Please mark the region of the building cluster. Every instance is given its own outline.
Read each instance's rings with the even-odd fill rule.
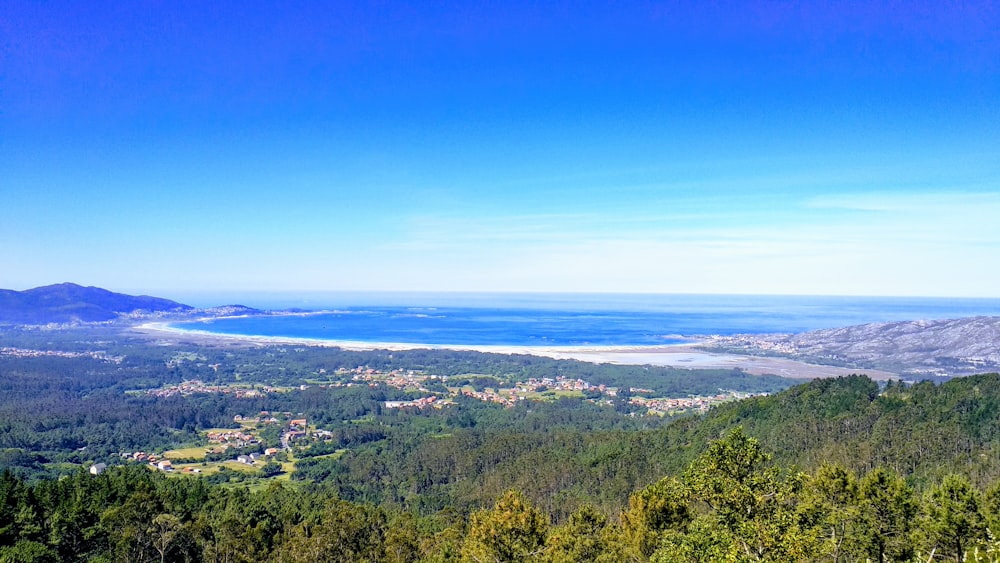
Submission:
[[[238,414],[234,416],[234,422],[238,423],[259,424],[276,424],[280,423],[279,419],[269,414],[263,414],[267,411],[262,411],[262,415],[254,417],[250,416],[246,417]]]
[[[278,451],[274,448],[269,448],[263,452],[256,452],[237,456],[235,461],[249,465],[252,465],[256,462],[262,460],[266,457],[273,455]],[[272,452],[274,453],[267,453]]]
[[[523,392],[536,392],[542,390],[550,390],[581,391],[594,389],[604,393],[606,389],[605,385],[593,386],[587,382],[581,379],[572,379],[561,376],[553,378],[530,378],[525,382],[517,383],[516,390]]]
[[[238,398],[258,398],[270,393],[279,391],[279,389],[264,385],[250,388],[242,385],[208,385],[199,380],[189,380],[175,385],[169,385],[156,389],[146,390],[148,395],[162,398],[176,396],[187,396],[197,394],[225,394],[232,395]]]
[[[725,392],[712,396],[698,396],[683,398],[659,398],[631,397],[628,403],[647,408],[651,414],[666,414],[672,412],[694,410],[705,412],[712,406],[725,402],[747,398],[756,394],[742,392]],[[760,395],[766,395],[766,393],[761,393]]]
[[[352,381],[366,383],[370,386],[375,386],[379,384],[384,384],[399,389],[415,388],[422,391],[428,390],[423,387],[423,382],[433,378],[438,380],[439,376],[419,374],[411,370],[396,369],[388,372],[384,372],[371,368],[358,367],[353,370],[338,370],[341,375],[352,375]]]
[[[47,350],[28,349],[12,347],[0,347],[0,355],[10,356],[23,358],[36,357],[89,358],[109,363],[119,364],[124,360],[124,356],[112,356],[103,351],[92,351],[78,352]]]
[[[219,444],[234,445],[237,447],[243,447],[254,444],[259,442],[256,436],[248,432],[241,430],[227,430],[223,431],[211,431],[206,434],[207,439],[210,444]]]
[[[284,420],[290,420],[293,415],[291,412],[278,412],[262,411],[256,416],[250,416],[234,415],[234,422],[244,424],[279,424]]]
[[[291,449],[291,442],[305,438],[309,436],[309,430],[306,418],[290,420],[287,428],[281,433],[281,443],[283,448],[287,450]]]
[[[159,457],[154,454],[141,451],[135,452],[122,452],[119,454],[122,459],[129,461],[147,462],[155,464],[159,461]]]
[[[173,466],[170,460],[153,454],[142,451],[135,452],[122,452],[118,455],[126,462],[135,462],[146,463],[151,467],[163,471],[173,471]],[[89,472],[93,475],[98,475],[104,472],[107,468],[106,463],[96,463],[89,468]]]
[[[708,346],[717,346],[727,348],[735,347],[745,349],[753,349],[768,353],[783,354],[793,354],[799,351],[794,344],[787,342],[776,342],[756,337],[752,335],[733,335],[729,336],[714,336],[709,339]]]
[[[440,400],[435,396],[426,397],[407,401],[385,401],[383,405],[387,408],[403,408],[407,407],[424,408],[431,407],[440,409],[444,407],[445,404],[450,404],[452,401]]]
[[[471,390],[462,390],[460,394],[486,402],[492,402],[501,404],[508,407],[513,406],[518,400],[522,400],[523,397],[516,395],[517,390],[513,388],[505,391],[484,390],[483,392]]]

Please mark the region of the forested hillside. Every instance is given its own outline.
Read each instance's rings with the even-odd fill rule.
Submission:
[[[717,436],[736,425],[742,425],[783,463],[813,469],[825,462],[839,463],[862,473],[881,466],[895,470],[917,481],[939,478],[949,471],[960,471],[981,486],[1000,478],[1000,405],[1000,377],[997,373],[953,379],[941,385],[925,382],[908,385],[896,382],[889,383],[881,392],[875,383],[863,377],[817,380],[769,397],[761,397],[720,406],[702,420],[686,420],[663,431],[668,436],[676,432],[676,439],[703,444],[706,438]]]
[[[341,500],[329,487],[300,488],[276,484],[260,491],[209,485],[198,479],[173,479],[141,467],[123,467],[94,476],[81,471],[63,480],[24,483],[7,472],[0,473],[0,562],[40,561],[421,562],[539,561],[543,562],[794,561],[1000,561],[1000,546],[990,532],[1000,527],[1000,487],[994,484],[983,492],[959,474],[950,474],[919,490],[896,472],[880,467],[860,475],[833,463],[808,473],[772,463],[770,454],[739,427],[709,444],[683,471],[634,492],[625,504],[609,514],[585,504],[558,523],[514,489],[503,492],[494,505],[465,516],[448,509],[427,515]]]
[[[107,330],[8,332],[0,357],[0,561],[147,560],[236,561],[500,561],[903,560],[993,551],[986,529],[996,529],[1000,464],[1000,374],[977,375],[937,385],[891,383],[883,387],[863,376],[814,381],[771,394],[699,408],[657,411],[651,405],[681,398],[727,387],[771,391],[789,382],[736,372],[592,365],[539,358],[451,352],[349,352],[333,349],[275,346],[257,348],[151,345]],[[267,449],[275,452],[266,460],[235,461]],[[152,456],[173,460],[174,469],[152,463]],[[238,436],[226,444],[213,437],[223,434]]]
[[[337,484],[346,498],[412,506],[476,506],[513,485],[560,521],[586,502],[611,512],[633,490],[668,474],[677,474],[714,440],[740,424],[784,465],[813,471],[825,463],[835,463],[860,474],[882,467],[906,476],[913,485],[922,486],[956,470],[984,489],[1000,478],[1000,432],[1000,376],[992,374],[959,379],[937,386],[927,382],[913,385],[891,384],[881,392],[876,383],[862,376],[815,381],[769,397],[758,397],[717,407],[705,415],[684,418],[668,425],[650,428],[601,423],[602,417],[583,408],[539,407],[502,411],[488,423],[428,439],[396,439],[352,449],[320,475]],[[319,469],[311,466],[301,477]]]

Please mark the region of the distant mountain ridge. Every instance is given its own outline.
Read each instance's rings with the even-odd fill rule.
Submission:
[[[907,376],[954,376],[1000,370],[1000,317],[979,316],[955,319],[874,323],[795,334],[765,335],[739,335],[727,337],[718,337],[710,343],[709,348],[741,353],[776,355],[808,360],[820,363],[892,371]]]
[[[183,313],[192,311],[194,307],[166,299],[148,296],[134,296],[113,292],[97,287],[86,287],[71,283],[61,283],[22,291],[10,290],[0,290],[0,324],[14,324],[33,325],[55,323],[102,322],[117,319],[124,315],[166,313]]]

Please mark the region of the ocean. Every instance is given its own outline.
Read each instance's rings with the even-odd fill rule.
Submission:
[[[875,322],[942,319],[985,315],[1000,316],[1000,299],[698,295],[535,294],[437,294],[331,293],[323,294],[250,294],[239,296],[241,304],[271,311],[294,310],[294,314],[222,318],[172,324],[171,328],[231,335],[377,343],[394,343],[426,345],[575,347],[584,346],[650,346],[690,342],[709,335],[792,333]]]

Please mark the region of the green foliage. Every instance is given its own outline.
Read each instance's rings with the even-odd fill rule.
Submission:
[[[842,467],[828,464],[809,475],[773,465],[759,441],[737,428],[711,443],[679,477],[666,477],[632,494],[618,524],[594,506],[583,505],[560,524],[550,527],[550,517],[514,489],[501,494],[492,508],[472,512],[466,528],[460,515],[449,512],[426,516],[343,500],[330,487],[298,488],[275,483],[255,493],[240,487],[209,486],[201,479],[171,478],[143,467],[112,468],[97,477],[82,471],[60,480],[25,482],[8,472],[0,473],[0,561],[183,561],[372,562],[539,561],[549,563],[583,562],[798,561],[906,561],[911,560],[1000,561],[1000,546],[988,532],[986,511],[996,497],[993,491],[984,497],[966,477],[951,475],[932,485],[920,499],[902,477],[881,467],[859,477]]]
[[[858,478],[854,473],[838,465],[824,464],[807,480],[802,506],[803,517],[817,528],[819,536],[825,544],[821,549],[835,562],[844,560],[848,555],[862,552],[861,535],[861,500]]]
[[[548,538],[543,559],[550,563],[585,563],[598,561],[606,557],[609,547],[605,532],[608,520],[606,516],[589,505],[585,505],[571,515],[567,523],[554,529]]]
[[[387,523],[384,513],[374,508],[340,501],[329,502],[316,524],[305,523],[294,528],[290,538],[278,551],[276,559],[284,563],[357,563],[382,561],[383,546],[387,530]]]
[[[500,497],[493,508],[474,513],[471,517],[469,530],[462,551],[462,562],[528,562],[540,557],[545,541],[549,525],[547,517],[526,501],[518,491],[509,490]]]
[[[56,563],[60,561],[58,554],[52,549],[45,544],[29,540],[21,540],[11,546],[0,546],[0,563],[23,563],[27,562],[38,563]]]
[[[952,474],[945,477],[941,483],[933,486],[928,492],[924,503],[926,520],[923,525],[931,549],[943,556],[954,557],[957,562],[961,562],[967,551],[968,546],[987,539],[985,519],[981,511],[980,493],[962,476]]]
[[[632,495],[629,499],[628,508],[621,515],[622,527],[625,535],[634,549],[644,557],[649,557],[656,549],[664,533],[671,531],[684,531],[694,515],[689,505],[692,491],[676,479],[667,477]]]
[[[0,466],[11,470],[0,472],[0,560],[377,561],[537,560],[542,561],[882,561],[915,559],[1000,560],[1000,544],[992,539],[1000,524],[1000,375],[981,375],[936,385],[878,385],[862,376],[815,381],[778,394],[720,406],[703,415],[674,420],[633,415],[577,398],[505,407],[462,398],[443,410],[380,410],[381,401],[408,394],[382,386],[308,387],[251,399],[220,395],[162,398],[127,394],[123,391],[196,377],[209,381],[302,382],[306,379],[346,382],[334,374],[338,366],[438,370],[443,375],[484,374],[479,383],[564,375],[602,382],[691,392],[721,381],[770,384],[741,374],[594,365],[527,357],[448,352],[353,352],[304,348],[217,349],[189,346],[159,347],[102,333],[108,352],[126,356],[120,365],[85,357],[0,358]],[[260,487],[259,475],[227,470],[206,477],[170,477],[142,466],[120,467],[119,450],[153,451],[197,439],[198,429],[233,425],[233,416],[265,411],[296,413],[333,435],[299,452],[291,484]],[[95,333],[11,335],[10,345],[88,351]],[[99,460],[112,466],[97,477],[75,469]]]
[[[878,468],[862,478],[860,483],[861,541],[868,556],[877,562],[908,560],[914,556],[913,522],[919,508],[912,490],[901,477],[888,469]]]
[[[325,387],[310,382],[326,380],[333,384],[351,383],[350,374],[338,375],[337,370],[363,366],[385,371],[397,369],[464,378],[481,388],[536,377],[562,376],[589,379],[613,386],[632,385],[653,388],[658,394],[676,396],[716,392],[720,388],[747,391],[775,390],[787,387],[791,381],[730,371],[705,371],[601,365],[528,356],[433,350],[355,352],[323,347],[210,347],[193,344],[157,345],[130,336],[115,326],[52,331],[7,330],[3,333],[5,346],[80,355],[0,356],[0,468],[9,468],[24,476],[57,476],[62,465],[115,460],[120,452],[161,451],[198,441],[200,429],[235,426],[232,417],[266,411],[299,413],[319,427],[333,432],[332,449],[353,448],[392,437],[382,419],[399,430],[419,419],[440,420],[443,426],[426,434],[444,434],[455,428],[473,428],[478,425],[495,430],[509,424],[500,407],[464,401],[445,412],[408,414],[382,411],[383,400],[414,398],[405,392],[384,386]],[[191,379],[220,384],[307,385],[302,389],[252,399],[220,394],[164,397],[147,396],[142,391]],[[592,409],[581,418],[591,417],[598,426],[608,427],[609,416]],[[276,445],[279,429],[266,428],[260,433],[265,445]],[[364,416],[379,420],[365,428],[353,423]],[[503,489],[495,488],[469,502],[479,503]],[[620,500],[635,483],[630,481],[616,492]],[[406,436],[401,442],[410,447],[414,437]],[[544,427],[548,421],[535,421],[536,428]],[[589,433],[586,422],[578,433]],[[319,447],[309,453],[324,455]]]
[[[278,475],[282,472],[282,464],[272,461],[268,461],[264,466],[260,468],[259,473],[262,478],[266,478]]]
[[[814,557],[819,551],[818,532],[810,519],[804,518],[799,504],[805,478],[802,474],[783,475],[778,467],[767,466],[770,456],[763,451],[758,441],[747,435],[738,427],[722,439],[712,442],[707,451],[693,463],[685,474],[685,480],[695,500],[707,506],[709,513],[701,518],[697,530],[702,534],[710,530],[715,538],[712,550],[726,553],[728,558],[735,557],[751,561],[785,561]]]

